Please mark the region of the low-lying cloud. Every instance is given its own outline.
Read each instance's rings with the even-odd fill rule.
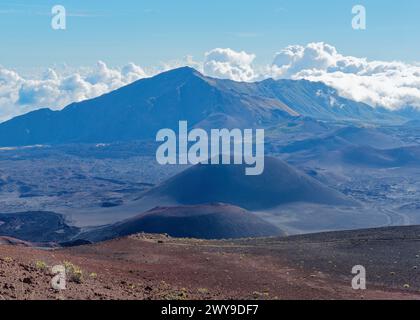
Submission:
[[[271,77],[278,78],[305,79],[313,81],[321,81],[336,89],[345,97],[374,106],[381,106],[391,109],[396,109],[407,106],[420,108],[420,66],[400,62],[370,61],[366,59],[343,55],[337,52],[336,47],[323,43],[311,43],[306,46],[290,46],[282,50],[275,56],[271,69]]]
[[[325,43],[310,43],[305,46],[295,45],[286,47],[275,55],[273,62],[270,66],[260,67],[253,65],[255,55],[243,52],[236,52],[230,49],[215,49],[207,53],[203,71],[210,76],[238,81],[254,81],[267,78],[282,79],[305,79],[313,81],[320,81],[338,90],[342,96],[359,102],[363,102],[375,107],[384,107],[393,110],[408,106],[420,108],[420,66],[396,61],[370,61],[365,58],[361,58],[340,54],[335,47]]]
[[[20,75],[15,71],[6,69],[0,67],[0,122],[29,111],[43,107],[47,107],[56,110],[60,109],[71,103],[89,99],[111,91],[147,76],[144,70],[140,67],[132,63],[129,64],[120,69],[115,69],[109,68],[104,62],[99,61],[96,66],[89,71],[84,73],[75,72],[69,75],[61,75],[52,69],[48,69],[43,76],[37,79],[29,79]]]
[[[218,78],[235,80],[236,81],[251,81],[256,78],[256,74],[252,66],[252,64],[256,56],[253,54],[249,54],[243,51],[239,52],[229,49],[216,48],[206,53],[203,68],[204,73],[209,76]]]

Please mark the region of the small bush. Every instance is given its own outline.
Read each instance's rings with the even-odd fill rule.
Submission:
[[[83,279],[83,273],[82,269],[78,266],[68,261],[64,261],[63,264],[65,268],[66,272],[66,274],[69,280],[76,283],[82,283]]]
[[[44,261],[38,260],[35,264],[36,268],[43,271],[47,269],[47,265]]]
[[[200,294],[208,294],[209,292],[210,291],[206,288],[199,288],[198,291]]]
[[[3,261],[7,263],[9,263],[13,262],[13,259],[10,257],[6,257],[2,258]]]

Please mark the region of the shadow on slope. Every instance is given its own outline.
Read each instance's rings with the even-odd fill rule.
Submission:
[[[224,204],[208,204],[210,205],[170,207],[158,207],[135,217],[115,224],[93,230],[80,235],[79,238],[91,241],[101,241],[143,232],[147,233],[162,234],[167,234],[172,237],[183,238],[212,239],[229,239],[253,237],[262,237],[279,236],[284,234],[281,230],[251,213],[241,208]]]

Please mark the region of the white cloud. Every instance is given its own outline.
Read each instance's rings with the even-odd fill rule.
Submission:
[[[295,45],[286,47],[275,55],[272,65],[267,67],[256,67],[252,65],[256,55],[243,52],[237,52],[230,49],[215,49],[206,53],[203,68],[205,74],[213,77],[241,81],[254,81],[272,77],[276,79],[305,79],[313,81],[320,81],[338,90],[341,95],[353,100],[366,103],[372,106],[380,106],[393,109],[409,106],[420,108],[420,65],[406,63],[394,61],[371,61],[367,59],[344,55],[338,52],[336,48],[328,44],[320,42],[321,43],[310,43],[305,46]]]
[[[272,77],[277,78],[307,79],[313,81],[321,81],[338,90],[341,95],[359,102],[364,102],[374,106],[381,106],[391,109],[396,109],[406,106],[420,107],[420,66],[399,62],[369,61],[365,58],[360,58],[349,56],[345,56],[337,52],[336,47],[323,43],[311,43],[305,46],[290,46],[280,51],[275,57],[270,72]]]
[[[145,71],[140,67],[133,63],[128,64],[122,68],[121,72],[122,78],[123,76],[124,81],[130,82],[130,83],[140,79],[143,78],[147,77],[147,75]]]
[[[252,64],[256,56],[253,54],[249,54],[243,51],[237,52],[228,48],[224,49],[220,48],[216,48],[206,53],[203,68],[204,74],[214,77],[239,81],[251,81],[255,79],[256,75],[254,70]]]
[[[21,76],[15,71],[0,67],[0,122],[21,114],[43,107],[47,107],[55,110],[60,109],[69,104],[98,96],[116,89],[120,87],[147,76],[146,72],[140,67],[132,63],[129,64],[120,69],[115,69],[109,68],[104,62],[99,61],[96,67],[91,69],[87,72],[74,72],[69,75],[61,74],[52,69],[48,69],[42,77],[29,79]]]

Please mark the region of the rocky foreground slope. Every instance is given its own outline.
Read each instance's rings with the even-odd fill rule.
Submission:
[[[419,227],[409,227],[332,233],[284,238],[247,239],[234,241],[211,241],[170,238],[166,236],[140,234],[97,244],[63,249],[47,250],[37,249],[16,241],[8,241],[0,243],[0,299],[228,299],[232,298],[249,299],[420,299],[420,280],[418,268],[420,264]],[[365,265],[367,272],[367,291],[354,291],[351,287],[351,268],[357,264]],[[50,267],[58,264],[66,265],[67,271],[67,290],[55,291],[50,284],[52,277]],[[4,245],[9,242],[16,245]]]

